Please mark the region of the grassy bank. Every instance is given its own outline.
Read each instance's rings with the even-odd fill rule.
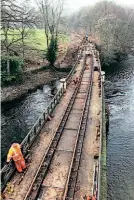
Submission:
[[[22,71],[29,68],[35,68],[42,63],[41,66],[46,65],[46,60],[44,64],[43,62],[44,62],[45,51],[47,48],[47,42],[44,29],[37,29],[31,28],[33,29],[26,29],[27,35],[24,39],[24,60],[23,57],[22,51],[23,53],[22,44],[22,40],[19,40],[20,37],[21,39],[21,34],[19,30],[16,29],[8,31],[8,43],[10,44],[11,41],[10,51],[12,52],[13,51],[14,53],[10,55],[12,61],[14,58],[13,54],[15,53],[15,55],[18,59],[22,59],[24,61],[23,63],[23,67],[22,65],[20,66],[24,68],[23,69]],[[10,85],[15,83],[19,83],[17,78],[18,78],[16,67],[15,70],[16,70],[15,73],[11,73],[13,67],[13,71],[16,65],[12,66],[12,63],[14,62],[10,62],[10,76],[7,72],[7,59],[6,57],[6,62],[2,63],[2,85]],[[58,56],[66,53],[69,38],[68,36],[63,34],[59,34],[58,43],[59,47],[59,51]],[[2,56],[2,60],[5,60],[5,54],[3,50]],[[4,39],[4,35],[2,35],[2,40]]]
[[[28,31],[28,33],[24,40],[26,46],[30,47],[31,49],[44,50],[46,49],[47,45],[45,34],[45,33],[44,29],[35,29],[33,28],[29,30],[28,29],[25,31]],[[15,30],[15,29],[11,31],[10,30],[8,37],[9,41],[13,40],[12,39],[16,40],[16,39],[20,38],[20,34],[19,30]],[[68,42],[69,38],[68,36],[63,34],[59,34],[59,43],[60,43],[64,44]],[[15,44],[21,45],[21,41],[19,41]],[[2,35],[2,39],[4,38]]]

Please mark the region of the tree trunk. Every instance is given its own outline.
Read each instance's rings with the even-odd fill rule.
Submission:
[[[9,76],[10,74],[10,67],[9,54],[9,49],[7,47],[7,72]]]
[[[45,33],[47,41],[47,49],[49,45],[49,36],[47,31],[45,29]]]
[[[24,37],[22,40],[23,49],[22,52],[23,58],[23,60],[25,55],[24,46]]]
[[[47,49],[49,45],[49,39],[47,34]]]
[[[10,62],[8,58],[7,60],[7,72],[9,76],[10,74]]]
[[[22,21],[22,34],[21,32],[22,38],[22,54],[24,60],[24,39],[25,27],[24,28],[23,18]]]

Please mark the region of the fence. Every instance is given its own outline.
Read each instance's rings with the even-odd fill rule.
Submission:
[[[104,90],[104,86],[102,82],[102,125],[101,130],[102,134],[101,139],[101,145],[102,143],[100,151],[99,170],[99,174],[98,181],[99,179],[98,195],[98,200],[106,200],[107,198],[107,191],[106,174],[106,122],[105,109]]]
[[[28,151],[33,143],[40,132],[42,128],[47,120],[49,115],[52,113],[56,106],[59,102],[64,92],[65,86],[65,84],[63,83],[60,88],[57,92],[53,99],[51,101],[47,108],[44,111],[40,116],[27,135],[24,139],[21,144],[22,146],[22,150],[24,157]],[[6,186],[7,183],[11,178],[15,171],[15,167],[13,162],[11,161],[10,160],[9,164],[4,166],[1,171],[1,190],[3,191]],[[78,48],[78,53],[76,61],[72,69],[68,75],[65,80],[65,82],[67,85],[68,86],[72,78],[72,76],[75,71],[75,69],[81,57],[82,53],[82,49]],[[83,39],[80,45],[82,45],[84,41],[84,39]]]
[[[104,89],[102,77],[101,78],[101,113],[100,130],[100,140],[99,144],[100,142],[99,151],[99,158],[97,162],[94,167],[93,180],[93,185],[92,194],[93,196],[96,192],[97,200],[101,200],[101,181],[102,165],[102,146],[103,138],[104,126],[105,110],[104,93]],[[99,58],[99,53],[98,51],[94,51],[95,56],[98,62],[100,75],[101,75],[101,66]]]
[[[102,110],[101,114],[102,112],[101,121],[100,132],[101,130],[100,137],[100,146],[99,155],[98,170],[98,193],[97,200],[101,200],[102,199],[101,194],[101,190],[102,190],[101,186],[102,182],[102,156],[103,144],[103,140],[105,129],[105,109],[104,94],[104,86],[102,80],[101,83],[101,92],[102,94],[101,99],[102,97],[101,102],[101,106]]]

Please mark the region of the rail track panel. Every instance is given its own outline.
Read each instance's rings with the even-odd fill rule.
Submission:
[[[42,200],[51,199],[55,199],[56,197],[61,200],[65,189],[66,182],[68,178],[68,175],[73,156],[73,155],[78,137],[78,132],[80,127],[81,117],[83,113],[84,102],[85,100],[85,96],[81,97],[76,97],[73,107],[66,125],[62,136],[55,154],[54,159],[51,166],[49,171],[43,183],[44,188],[41,197]],[[87,90],[88,86],[89,79],[86,84],[84,82],[84,86],[81,87]],[[81,88],[78,93],[78,96],[84,93],[85,95],[86,91],[81,93]],[[83,79],[81,83],[82,85],[83,83]],[[88,72],[85,73],[88,74]]]
[[[100,84],[100,72],[98,71],[94,71],[93,76],[93,83],[92,92],[89,109],[88,117],[87,119],[88,121],[85,133],[85,137],[84,138],[82,152],[78,170],[77,173],[78,177],[77,175],[76,181],[74,185],[70,181],[68,185],[68,192],[66,196],[66,199],[72,199],[76,200],[81,199],[85,196],[92,195],[98,185],[94,179],[94,168],[95,168],[97,172],[96,176],[97,176],[96,180],[98,181],[98,162],[100,143],[100,139],[99,141],[100,136],[100,132],[101,108]],[[94,65],[98,65],[99,64],[95,62],[96,60],[95,58]]]
[[[48,154],[46,154],[46,165],[49,165],[46,173],[41,176],[45,176],[45,177],[44,181],[40,180],[38,182],[38,174],[42,172],[37,173],[37,178],[36,178],[25,199],[37,199],[38,196],[40,200],[41,199],[62,199],[67,179],[68,179],[69,168],[73,160],[73,156],[76,146],[83,113],[86,101],[85,98],[87,95],[90,84],[91,72],[92,66],[89,66],[89,69],[84,71],[83,76],[81,80],[81,84],[78,84],[80,87],[77,88],[75,92],[76,92],[75,96],[71,100],[69,105],[68,106],[62,121],[58,129],[57,135],[59,135],[58,143],[55,139],[52,141],[52,145],[48,151]],[[61,128],[62,130],[59,129]],[[33,188],[34,185],[34,190]]]

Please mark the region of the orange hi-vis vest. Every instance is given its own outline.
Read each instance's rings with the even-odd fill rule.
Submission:
[[[21,160],[23,157],[22,153],[21,152],[20,145],[17,143],[13,143],[10,149],[9,150],[7,157],[7,162],[8,162],[12,159],[15,161]]]

